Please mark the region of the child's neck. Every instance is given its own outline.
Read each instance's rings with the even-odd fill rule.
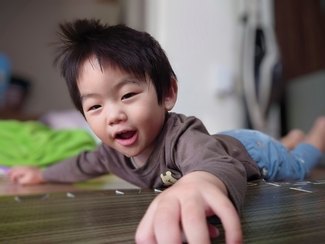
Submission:
[[[138,167],[135,162],[132,156],[131,158],[130,156],[130,160],[134,169],[138,169]]]
[[[147,160],[147,158],[144,159],[144,157],[142,160],[141,156],[137,156],[135,157],[130,157],[132,163],[135,169],[139,168],[145,165],[145,163]]]

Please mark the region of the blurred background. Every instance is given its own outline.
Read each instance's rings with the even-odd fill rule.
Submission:
[[[236,128],[252,128],[261,130],[277,138],[285,134],[292,128],[299,128],[307,132],[316,118],[325,113],[325,0],[319,0],[183,0],[31,0],[0,0],[0,118],[33,119],[49,111],[62,111],[73,109],[65,83],[58,68],[53,65],[55,53],[51,43],[57,40],[57,29],[60,22],[81,18],[97,18],[108,24],[125,24],[135,29],[148,32],[158,40],[167,54],[179,80],[179,98],[174,111],[198,117],[204,122],[211,133]]]

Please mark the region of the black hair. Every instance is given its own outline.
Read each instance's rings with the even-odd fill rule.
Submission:
[[[57,55],[55,59],[55,64],[60,63],[61,74],[65,79],[73,102],[77,109],[84,115],[80,98],[80,94],[77,83],[78,78],[80,74],[80,69],[86,60],[95,57],[98,61],[102,70],[104,66],[109,66],[134,75],[145,80],[150,79],[154,86],[157,93],[158,103],[161,104],[165,95],[168,93],[171,87],[171,77],[177,79],[175,74],[164,51],[156,40],[152,36],[145,32],[138,31],[124,25],[118,25],[110,26],[106,24],[101,24],[99,20],[91,19],[80,19],[72,22],[68,22],[60,24],[60,40],[58,44]]]

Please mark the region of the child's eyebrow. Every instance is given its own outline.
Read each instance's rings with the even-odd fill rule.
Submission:
[[[135,78],[127,78],[125,79],[124,79],[118,82],[119,83],[115,85],[113,89],[115,90],[119,90],[122,87],[128,84],[135,84],[139,85],[140,84],[140,80]],[[80,96],[80,100],[81,102],[85,100],[90,97],[94,97],[99,96],[98,94],[94,93],[87,93],[85,94],[84,94]]]
[[[84,94],[80,96],[80,100],[81,102],[87,99],[87,98],[99,96],[98,94],[94,93],[88,93]]]
[[[130,84],[130,83],[133,84],[138,84],[139,86],[140,82],[139,79],[133,78],[127,78],[125,79],[124,79],[119,82],[118,83],[114,88],[114,89],[118,90],[119,89],[125,85]]]

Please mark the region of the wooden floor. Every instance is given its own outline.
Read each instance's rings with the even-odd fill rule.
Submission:
[[[306,178],[309,180],[325,180],[325,166],[320,166],[322,167],[318,167],[311,171],[310,175]]]
[[[9,181],[3,174],[0,178],[0,243],[23,243],[27,244],[44,243],[134,243],[134,234],[138,224],[147,208],[158,192],[153,190],[140,189],[112,175],[103,177],[77,184],[46,184],[34,186],[20,186]],[[310,175],[307,180],[303,182],[291,183],[287,182],[275,184],[266,182],[261,180],[248,183],[244,206],[240,216],[243,230],[244,243],[284,243],[289,244],[324,243],[325,234],[325,207],[325,168],[316,168]],[[220,237],[211,241],[213,243],[224,243],[224,231],[222,225],[216,222],[215,224],[220,231]]]
[[[111,243],[134,243],[134,235],[138,224],[149,205],[159,192],[145,189],[122,190],[122,187],[129,187],[115,178],[98,179],[87,183],[75,185],[75,189],[70,186],[60,186],[63,191],[68,190],[108,187],[99,182],[112,181],[120,191],[108,190],[61,192],[55,192],[48,194],[22,195],[16,196],[0,196],[0,243],[12,244],[21,243],[27,244],[42,243],[90,243],[94,244]],[[325,180],[314,181],[270,183],[260,180],[253,182],[249,182],[244,205],[240,215],[242,226],[244,243],[270,243],[302,244],[309,243],[324,243],[325,234],[325,207]],[[220,230],[220,236],[216,239],[211,240],[212,244],[224,243],[225,235],[224,230],[220,222],[215,222],[216,227]],[[313,172],[313,176],[324,176],[323,172]],[[42,187],[50,187],[48,184]]]

